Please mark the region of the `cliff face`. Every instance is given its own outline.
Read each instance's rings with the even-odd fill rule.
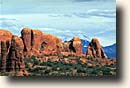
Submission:
[[[0,71],[3,72],[7,72],[5,71],[10,72],[21,72],[19,71],[23,72],[23,74],[20,75],[23,75],[24,73],[25,69],[24,60],[23,52],[24,46],[22,39],[17,36],[12,35],[12,33],[6,30],[0,30]]]
[[[12,33],[6,30],[0,30],[0,71],[3,72],[7,72],[5,71],[10,72],[18,72],[22,71],[24,74],[25,69],[24,60],[23,52],[24,46],[22,39],[17,36],[12,35]],[[21,75],[23,75],[22,73]]]
[[[31,29],[29,28],[24,28],[21,32],[21,38],[23,39],[24,47],[24,51],[25,51],[27,56],[31,55],[29,54],[31,49],[32,43]]]
[[[27,57],[36,56],[41,57],[43,55],[57,54],[61,52],[68,52],[68,54],[73,53],[76,55],[81,55],[82,53],[82,45],[81,41],[79,37],[75,37],[70,41],[66,43],[62,44],[62,40],[59,38],[53,35],[47,34],[42,33],[40,30],[33,30],[29,28],[24,28],[21,33],[22,36],[21,37],[23,41],[24,45],[24,55]]]
[[[39,56],[40,52],[39,52],[42,41],[42,36],[43,38],[42,33],[40,30],[33,30],[29,28],[24,28],[21,32],[22,37],[21,35],[21,37],[23,41],[24,45],[24,55],[27,57],[31,57],[32,55],[37,56]]]
[[[39,57],[44,54],[54,54],[59,52],[62,51],[63,46],[62,45],[62,40],[53,35],[47,34],[42,33],[40,30],[33,30],[29,28],[24,28],[21,33],[22,36],[21,37],[23,41],[24,45],[24,54],[26,57],[37,56]]]
[[[8,56],[7,61],[7,68],[6,66],[7,71],[15,72],[24,71],[25,70],[24,57],[23,51],[24,49],[24,45],[22,39],[17,36],[13,35],[12,37],[11,44]]]
[[[59,53],[63,52],[67,52],[65,48],[69,49],[67,51],[68,54],[71,54],[72,51],[75,55],[81,55],[82,53],[82,45],[80,39],[77,37],[73,38],[71,42],[66,46],[65,47],[63,43],[62,45],[62,40],[59,38],[53,35],[47,34],[42,33],[40,30],[33,30],[29,28],[24,28],[21,32],[21,37],[15,36],[17,35],[12,35],[12,33],[6,30],[0,30],[0,71],[3,72],[7,71],[10,72],[16,72],[23,71],[25,70],[24,57],[30,57],[34,56],[42,58],[41,57],[45,56],[43,55],[59,55]]]
[[[21,37],[15,36],[17,35],[12,35],[12,33],[6,30],[0,30],[0,71],[3,72],[21,72],[20,75],[25,75],[26,69],[25,71],[24,57],[30,57],[35,56],[39,58],[44,59],[44,61],[47,61],[49,57],[50,58],[54,61],[59,61],[63,56],[67,56],[72,55],[75,57],[77,56],[81,56],[85,57],[86,56],[82,54],[82,43],[80,38],[79,37],[75,37],[71,40],[67,42],[64,43],[63,44],[61,39],[53,35],[43,33],[39,30],[35,29],[36,30],[33,30],[29,28],[24,28],[21,32]],[[98,40],[99,39],[93,38],[88,47],[88,50],[87,55],[91,56],[95,58],[96,57],[102,58],[106,58],[105,54],[100,44]],[[68,58],[65,59],[65,63],[66,62],[70,61],[72,63],[76,63],[75,59],[73,59],[73,61]],[[81,58],[81,61],[86,63],[87,61],[87,59],[83,58]]]
[[[6,62],[9,51],[10,45],[11,45],[12,33],[6,30],[0,30],[0,70],[4,72],[6,71]]]

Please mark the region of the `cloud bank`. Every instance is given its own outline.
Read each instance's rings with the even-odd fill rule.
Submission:
[[[105,46],[111,45],[116,42],[116,5],[115,0],[55,0],[55,2],[51,0],[18,0],[12,0],[14,1],[8,0],[4,0],[1,7],[2,7],[2,14],[0,18],[0,28],[3,29],[7,29],[11,31],[12,33],[20,35],[20,30],[25,27],[28,27],[36,29],[40,29],[44,33],[48,33],[56,35],[61,38],[63,39],[63,41],[72,39],[74,35],[75,36],[78,36],[83,39],[91,40],[91,38],[96,37],[98,37],[102,44]]]

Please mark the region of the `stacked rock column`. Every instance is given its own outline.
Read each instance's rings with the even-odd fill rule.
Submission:
[[[6,72],[6,63],[8,48],[7,50],[6,42],[3,42],[2,40],[1,45],[1,67],[0,65],[1,69],[1,72]]]

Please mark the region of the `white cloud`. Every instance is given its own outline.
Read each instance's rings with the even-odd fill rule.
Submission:
[[[42,33],[48,33],[53,34],[63,39],[64,40],[69,40],[73,38],[73,36],[78,36],[81,38],[85,39],[87,38],[83,36],[83,34],[88,36],[88,39],[91,40],[91,38],[95,37],[99,37],[102,42],[103,45],[107,45],[111,43],[116,42],[115,40],[116,38],[115,32],[116,30],[116,19],[115,17],[111,17],[101,16],[95,15],[96,13],[99,14],[97,9],[95,10],[90,10],[84,14],[88,16],[87,18],[81,17],[72,13],[66,14],[55,14],[57,13],[50,14],[52,13],[46,14],[24,14],[2,15],[4,16],[2,17],[7,19],[2,22],[6,22],[5,23],[8,29],[12,29],[10,30],[15,33],[20,33],[20,30],[24,27],[29,27],[34,29],[38,29],[42,31],[44,32]],[[110,14],[113,14],[115,12],[110,10],[108,10],[99,11],[99,12],[104,14],[104,15],[110,12]],[[109,32],[109,30],[112,30],[114,33]],[[93,15],[90,15],[90,13],[94,13]],[[113,37],[111,39],[111,36],[115,36]],[[89,17],[88,15],[89,12]],[[56,16],[51,16],[54,15]],[[64,16],[67,15],[69,16]],[[109,36],[106,36],[107,35]]]
[[[48,31],[53,31],[55,29],[51,28],[43,28],[43,30]]]
[[[14,34],[20,35],[20,32],[21,30],[24,26],[17,20],[13,18],[14,19],[10,18],[2,18],[1,16],[0,21],[0,29],[5,29],[10,31]]]

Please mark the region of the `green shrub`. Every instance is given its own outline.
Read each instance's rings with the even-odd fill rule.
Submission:
[[[28,68],[28,66],[29,68],[28,63],[32,63],[34,65],[32,66],[39,65],[40,65],[40,61],[38,61],[36,56],[32,56],[31,58],[26,58],[24,59],[26,67]]]
[[[45,70],[44,74],[48,74],[52,71],[49,70]]]
[[[87,59],[91,61],[93,60],[93,57],[92,56],[88,56]]]
[[[58,61],[53,62],[50,60],[47,62],[42,62],[40,63],[34,55],[33,57],[26,59],[25,60],[25,64],[27,68],[30,68],[28,64],[27,64],[28,62],[34,64],[34,65],[47,66],[44,68],[36,68],[28,69],[28,71],[32,74],[30,75],[37,76],[41,75],[46,76],[46,75],[59,76],[67,76],[65,75],[70,76],[107,76],[116,75],[116,71],[117,71],[115,66],[108,65],[104,66],[88,66],[87,64],[83,63],[80,61],[79,60],[77,64],[67,63],[60,61],[56,62]],[[93,61],[91,61],[92,59],[90,56],[89,59],[90,63]],[[73,70],[77,70],[76,71],[74,74]],[[76,57],[77,59],[81,57]],[[49,70],[48,68],[49,66]]]

